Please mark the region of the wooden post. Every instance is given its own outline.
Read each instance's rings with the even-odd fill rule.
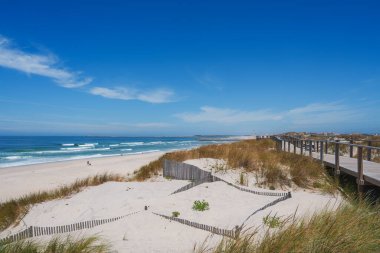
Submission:
[[[300,142],[301,148],[300,146],[301,151],[301,155],[303,155],[303,140],[301,140]]]
[[[328,155],[328,141],[326,141],[325,144],[325,151],[324,149],[326,155],[327,153]]]
[[[290,141],[289,138],[287,143],[288,145],[288,152],[291,152],[290,147]]]
[[[364,184],[363,167],[363,147],[359,146],[356,148],[358,148],[357,152],[358,172],[357,171],[358,175],[357,182],[359,197],[362,198],[363,188]]]
[[[319,141],[317,141],[315,142],[316,146],[316,152],[319,152]]]
[[[339,155],[340,151],[339,141],[338,140],[335,144],[335,175],[339,175],[340,173]]]
[[[312,140],[309,140],[309,156],[312,157]]]
[[[296,140],[293,140],[293,144],[294,154],[296,154]]]
[[[353,144],[354,142],[352,138],[350,141],[349,151],[350,153],[350,158],[354,157],[353,156]]]
[[[323,141],[319,142],[321,143],[320,150],[320,159],[323,166],[324,158],[324,148]]]
[[[371,152],[372,148],[371,150],[372,142],[373,141],[368,141],[368,145],[369,147],[367,149],[367,160],[370,161],[371,161]]]

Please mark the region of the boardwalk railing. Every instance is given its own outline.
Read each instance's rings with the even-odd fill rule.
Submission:
[[[360,194],[363,190],[363,185],[366,183],[364,179],[364,166],[363,168],[364,153],[367,153],[367,161],[372,161],[372,150],[380,151],[380,147],[362,145],[360,144],[355,144],[354,141],[346,141],[318,140],[297,138],[293,136],[280,135],[271,137],[276,142],[278,150],[295,153],[296,155],[298,147],[300,155],[307,155],[313,158],[313,152],[319,153],[318,157],[314,158],[321,161],[324,164],[332,166],[334,170],[334,174],[338,176],[341,172],[342,168],[340,164],[343,153],[342,151],[345,147],[349,152],[349,158],[356,159],[356,172],[354,176],[357,177],[358,190]],[[334,156],[334,162],[332,163],[326,161],[325,155],[329,154],[329,149]],[[367,182],[380,186],[380,183],[373,179]],[[356,149],[356,156],[354,156],[354,149]],[[370,141],[371,144],[374,141]]]
[[[138,213],[139,211],[128,214],[112,218],[104,219],[100,219],[80,222],[72,224],[59,226],[42,227],[36,226],[31,226],[24,230],[20,232],[2,239],[0,239],[0,243],[9,243],[20,240],[38,236],[58,234],[71,232],[79,230],[91,228],[104,224],[116,221],[131,215]]]
[[[156,213],[152,213],[154,214],[170,220],[176,221],[182,224],[190,226],[196,228],[200,229],[216,234],[228,237],[233,238],[237,235],[235,230],[231,230],[219,228],[212,226],[207,225],[180,218],[174,217]]]

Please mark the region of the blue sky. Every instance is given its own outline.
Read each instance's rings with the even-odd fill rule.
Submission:
[[[256,134],[295,131],[380,132],[380,1],[153,1],[84,1],[36,1],[1,0],[0,5],[0,135],[182,135],[205,134]]]

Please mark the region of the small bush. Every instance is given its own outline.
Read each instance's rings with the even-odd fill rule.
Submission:
[[[201,200],[197,200],[195,201],[194,201],[192,209],[198,211],[202,211],[209,210],[209,204],[208,202],[204,200],[200,201]]]
[[[172,217],[179,217],[180,213],[181,212],[175,211],[172,212]]]
[[[268,214],[267,216],[263,217],[263,223],[266,225],[270,228],[276,228],[281,226],[282,222],[280,221],[280,217],[276,217],[276,214],[275,216],[271,216]]]

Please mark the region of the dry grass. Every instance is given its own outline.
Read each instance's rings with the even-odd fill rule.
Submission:
[[[32,205],[55,199],[60,198],[66,197],[80,191],[84,188],[90,186],[94,186],[102,184],[109,181],[126,181],[126,178],[116,174],[109,174],[104,174],[90,177],[83,179],[77,180],[72,184],[65,186],[63,186],[55,190],[47,191],[43,191],[26,195],[17,199],[10,200],[6,202],[0,204],[0,231],[5,229],[14,223],[19,221],[28,211]]]
[[[201,248],[196,252],[231,253],[271,253],[275,252],[282,253],[293,252],[295,253],[312,252],[316,253],[323,252],[339,253],[344,252],[369,253],[380,252],[380,206],[364,202],[352,204],[344,204],[334,211],[325,210],[319,213],[314,214],[310,218],[294,219],[289,219],[278,229],[268,229],[262,239],[258,240],[257,231],[241,236],[238,240],[224,239],[214,250],[206,250],[206,247]]]
[[[23,240],[8,244],[0,245],[0,253],[104,253],[109,252],[109,248],[108,244],[103,242],[99,237],[92,236],[92,237],[76,239],[69,237],[65,239],[57,238],[52,239],[46,243],[39,243],[32,240]]]
[[[266,139],[260,140],[248,140],[233,143],[203,146],[192,150],[174,152],[166,154],[135,172],[134,180],[141,181],[145,180],[159,173],[162,169],[162,164],[164,159],[179,161],[183,161],[189,159],[208,158],[223,159],[226,161],[229,168],[242,168],[247,172],[255,173],[257,175],[258,185],[263,187],[278,188],[288,187],[294,184],[300,187],[307,188],[322,188],[330,192],[334,191],[335,187],[331,183],[326,174],[321,164],[308,157],[285,152],[279,152],[275,150],[275,144],[272,140]]]

